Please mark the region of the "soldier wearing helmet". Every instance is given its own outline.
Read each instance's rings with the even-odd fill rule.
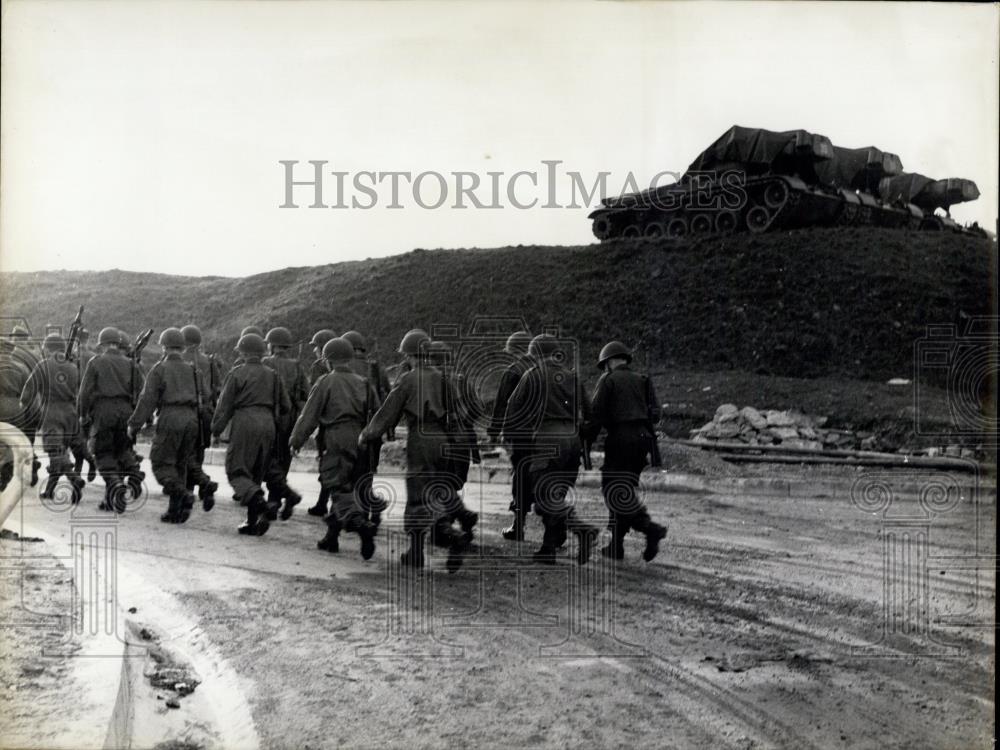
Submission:
[[[168,509],[161,517],[161,522],[178,524],[186,522],[195,499],[187,484],[187,474],[194,464],[199,425],[198,403],[208,401],[209,394],[194,365],[184,360],[182,356],[186,345],[184,333],[176,328],[167,328],[160,334],[159,343],[164,353],[164,357],[151,368],[128,425],[130,436],[134,436],[155,413],[157,418],[150,456],[154,475],[170,499]],[[215,502],[211,500],[203,500],[204,510],[210,511]]]
[[[404,513],[404,530],[409,535],[410,546],[401,556],[402,565],[416,568],[424,565],[424,545],[427,534],[433,530],[432,538],[435,544],[449,548],[448,571],[455,571],[461,566],[463,552],[466,545],[464,535],[452,527],[447,511],[434,495],[447,480],[446,448],[451,440],[447,428],[446,384],[441,372],[427,363],[426,354],[430,340],[425,332],[414,330],[403,336],[399,350],[406,358],[409,369],[399,377],[384,403],[359,436],[359,445],[375,441],[405,417],[407,424],[406,506]]]
[[[298,359],[292,357],[290,351],[294,341],[291,333],[286,327],[276,327],[269,330],[265,338],[270,354],[261,360],[263,364],[276,372],[280,377],[290,402],[290,410],[278,421],[273,458],[266,479],[268,492],[267,505],[268,520],[277,520],[280,509],[282,519],[286,520],[291,517],[293,507],[302,501],[301,495],[288,486],[287,477],[291,464],[289,441],[291,431],[308,397],[309,385],[305,371]]]
[[[603,429],[607,431],[604,462],[602,468],[602,490],[609,513],[608,527],[612,533],[612,541],[600,551],[604,556],[616,560],[624,559],[624,540],[629,530],[635,530],[647,536],[642,558],[648,562],[656,556],[661,540],[667,535],[667,528],[652,521],[646,507],[637,494],[640,473],[647,464],[659,466],[659,454],[656,444],[654,425],[659,419],[660,410],[650,378],[631,369],[632,351],[621,342],[613,341],[602,347],[597,364],[604,371],[597,384],[592,401],[592,420],[587,439],[593,442]]]
[[[92,359],[84,373],[78,396],[78,411],[81,421],[89,427],[89,445],[105,484],[105,500],[99,507],[104,510],[124,511],[128,489],[135,499],[141,494],[143,474],[128,434],[128,420],[132,413],[133,385],[137,391],[143,387],[144,378],[141,368],[123,351],[121,334],[116,328],[106,327],[99,334],[99,344],[104,350]]]
[[[26,411],[37,407],[40,418],[39,427],[43,447],[49,458],[47,481],[40,498],[52,498],[60,477],[65,475],[72,485],[72,503],[79,503],[85,483],[67,452],[71,449],[83,456],[86,452],[81,435],[79,420],[76,409],[76,401],[79,385],[79,373],[75,364],[65,359],[66,342],[58,333],[49,333],[43,342],[44,358],[36,366],[26,381],[20,396],[21,409]]]
[[[350,366],[355,373],[369,381],[374,388],[380,403],[384,402],[391,388],[387,374],[375,358],[369,355],[367,342],[364,336],[356,330],[349,330],[342,337],[351,343],[354,353]],[[377,471],[380,459],[382,443],[382,438],[369,442],[367,449],[371,463],[370,472],[362,479],[358,489],[359,494],[365,498],[366,507],[370,508],[370,519],[376,526],[380,524],[381,518],[382,501],[372,489],[373,474]],[[386,431],[386,439],[395,440],[394,427]]]
[[[527,469],[528,483],[536,513],[541,516],[544,528],[542,545],[533,555],[535,562],[555,564],[556,552],[565,542],[569,530],[578,537],[577,563],[582,564],[588,561],[599,530],[580,520],[567,496],[575,483],[581,460],[581,431],[589,420],[589,406],[575,372],[568,367],[567,352],[556,338],[546,333],[532,339],[528,350],[535,362],[520,380],[509,400],[505,421],[505,430],[518,429],[523,440],[530,443],[530,463]]]
[[[521,378],[531,365],[527,350],[532,338],[528,332],[521,330],[509,335],[503,351],[512,359],[501,376],[494,402],[493,412],[487,432],[489,439],[495,443],[505,431],[507,407],[511,396]],[[512,424],[508,434],[504,434],[512,467],[511,498],[509,509],[514,515],[513,524],[502,531],[503,538],[514,541],[522,541],[524,537],[524,522],[531,509],[525,484],[528,453],[528,446]]]
[[[453,485],[454,498],[449,499],[454,508],[450,515],[451,519],[458,522],[468,545],[473,539],[473,530],[480,517],[464,503],[464,487],[467,481],[471,464],[480,464],[481,460],[472,412],[473,396],[464,375],[458,371],[452,348],[444,341],[431,341],[428,350],[430,364],[441,371],[445,384],[444,392],[448,417],[446,424],[450,434],[452,444],[446,456],[447,460],[445,474]]]
[[[351,343],[344,338],[333,338],[324,345],[323,352],[331,370],[316,382],[293,429],[290,440],[291,450],[298,452],[318,427],[323,443],[320,464],[320,483],[332,500],[330,513],[326,516],[327,534],[317,544],[318,548],[331,552],[339,552],[339,534],[341,530],[359,535],[361,557],[366,560],[374,555],[377,526],[369,520],[368,509],[364,507],[366,498],[356,491],[360,479],[371,472],[367,446],[359,446],[358,436],[369,418],[381,405],[370,381],[355,373],[349,365],[355,354]]]
[[[205,473],[203,468],[205,451],[210,441],[211,422],[222,384],[222,376],[221,367],[214,355],[206,355],[201,351],[202,335],[200,329],[195,324],[188,324],[181,329],[185,347],[183,354],[183,359],[197,369],[199,385],[206,395],[201,401],[201,409],[199,415],[199,428],[201,432],[195,446],[193,461],[187,473],[186,490],[191,491],[198,486],[198,495],[204,505],[214,506],[214,494],[219,485]]]
[[[338,337],[332,329],[320,329],[314,333],[309,343],[313,350],[315,358],[308,371],[308,376],[310,387],[315,386],[319,379],[330,371],[329,363],[323,353],[323,348],[327,342]],[[320,517],[327,516],[327,506],[330,494],[322,485],[316,504],[310,507],[306,512],[310,515]],[[317,450],[320,461],[322,462],[324,447],[323,430],[321,424],[316,439]]]
[[[262,536],[269,528],[263,491],[261,484],[270,467],[274,447],[277,423],[287,418],[290,407],[288,396],[280,377],[275,371],[263,365],[261,360],[265,352],[265,344],[262,338],[254,333],[241,337],[236,347],[244,362],[232,370],[225,380],[212,423],[212,434],[218,437],[231,422],[231,432],[226,455],[226,474],[237,498],[247,509],[247,522],[238,528],[240,534]]]

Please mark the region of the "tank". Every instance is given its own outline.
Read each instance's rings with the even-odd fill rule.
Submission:
[[[939,180],[904,171],[900,156],[872,147],[844,148],[833,145],[827,137],[802,130],[777,132],[734,125],[695,159],[677,182],[602,200],[602,206],[590,214],[594,235],[602,241],[624,238],[654,237],[678,238],[742,232],[756,233],[814,226],[853,226],[866,225],[919,230],[979,231],[962,227],[949,218],[950,205],[977,199],[980,193],[973,181],[957,178]]]

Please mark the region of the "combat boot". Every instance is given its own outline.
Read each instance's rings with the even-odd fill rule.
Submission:
[[[371,559],[375,551],[375,537],[377,533],[377,528],[371,521],[365,520],[359,523],[356,530],[361,540],[360,552],[363,559],[367,560]]]
[[[209,480],[199,486],[198,495],[202,502],[203,511],[207,512],[213,509],[215,502],[214,494],[218,487],[218,483]]]
[[[288,487],[284,494],[285,498],[284,506],[281,511],[280,516],[281,520],[286,521],[292,517],[294,507],[302,501],[302,496]]]
[[[32,487],[36,486],[38,482],[38,471],[41,467],[41,463],[37,459],[36,457],[33,457],[32,463],[32,467],[30,485]]]
[[[331,513],[325,520],[327,525],[327,532],[325,536],[317,542],[317,548],[332,553],[339,552],[339,540],[340,524],[337,518]]]
[[[402,566],[416,569],[424,567],[425,563],[424,550],[423,552],[424,542],[423,534],[417,533],[409,533],[410,544],[408,549],[401,554],[400,561]]]
[[[183,505],[183,494],[176,491],[170,494],[168,510],[160,516],[161,522],[175,524],[180,523],[181,513]]]
[[[650,522],[646,530],[646,545],[642,555],[645,562],[650,562],[655,558],[659,551],[659,543],[666,537],[669,527]]]
[[[472,542],[474,536],[473,529],[478,522],[479,516],[477,512],[464,508],[458,514],[458,520],[464,536],[464,541],[466,545]]]
[[[72,504],[79,504],[82,498],[84,489],[86,486],[86,482],[81,477],[77,476],[71,479],[72,485],[73,485]]]
[[[278,514],[281,507],[281,501],[284,494],[281,489],[269,490],[266,503],[264,509],[265,518],[269,521],[276,521],[278,518]]]
[[[118,514],[123,514],[127,507],[127,499],[129,491],[125,484],[119,480],[115,480],[110,487],[108,493],[110,501],[108,507]]]
[[[92,483],[95,481],[97,474],[97,468],[96,463],[92,457],[87,457],[86,461],[88,465],[88,470],[86,479],[88,483]]]
[[[144,472],[139,471],[128,474],[127,481],[129,490],[133,499],[137,499],[141,496],[142,490],[142,482],[145,477]]]
[[[59,474],[50,474],[47,478],[44,489],[39,494],[39,499],[53,499],[55,489],[58,483],[60,476]]]
[[[532,558],[534,562],[549,565],[555,565],[557,549],[551,545],[543,544],[538,550],[533,553]]]
[[[321,488],[316,504],[307,509],[307,513],[312,516],[319,517],[324,517],[327,513],[327,505],[330,495],[330,490],[326,488]]]
[[[619,516],[617,519],[613,519],[609,525],[612,535],[611,541],[606,545],[601,548],[601,555],[606,558],[616,560],[623,560],[625,555],[624,552],[624,540],[628,527]]]

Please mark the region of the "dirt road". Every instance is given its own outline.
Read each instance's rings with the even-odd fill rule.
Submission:
[[[440,557],[422,575],[399,575],[397,538],[390,533],[401,514],[401,497],[388,516],[374,560],[362,562],[356,539],[346,537],[337,556],[315,550],[322,526],[302,511],[261,538],[238,537],[239,509],[222,491],[215,511],[196,513],[184,527],[160,525],[161,496],[113,524],[118,567],[131,583],[118,592],[122,612],[145,591],[157,595],[137,608],[139,621],[174,607],[186,625],[167,629],[181,652],[189,640],[209,642],[221,672],[233,677],[219,693],[245,702],[261,748],[497,746],[592,747],[989,747],[994,711],[995,493],[943,493],[901,494],[881,474],[844,475],[857,491],[833,497],[731,496],[723,494],[652,493],[646,498],[653,514],[671,525],[665,549],[651,565],[640,560],[641,539],[628,539],[625,563],[575,566],[572,543],[555,569],[535,566],[529,558],[541,535],[537,518],[529,519],[529,541],[519,546],[500,539],[507,498],[504,484],[469,485],[467,501],[483,511],[478,538],[462,571],[449,576]],[[54,512],[29,499],[22,520],[57,547],[71,539],[74,512]],[[581,513],[603,521],[605,511],[596,490],[583,489],[577,499]],[[83,506],[94,516],[101,482],[89,487]],[[315,477],[295,474],[292,484],[315,492]],[[401,483],[391,478],[385,486],[401,493]]]

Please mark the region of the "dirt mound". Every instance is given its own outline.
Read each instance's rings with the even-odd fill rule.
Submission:
[[[525,319],[529,326],[557,325],[579,341],[584,361],[590,361],[607,338],[620,338],[636,346],[651,366],[705,370],[737,369],[764,374],[804,377],[834,376],[880,380],[912,372],[913,343],[924,335],[927,324],[962,324],[970,318],[989,314],[990,269],[995,267],[996,246],[987,240],[948,234],[836,228],[706,240],[687,243],[632,241],[577,247],[524,246],[489,250],[418,250],[390,258],[284,270],[243,278],[194,278],[115,271],[0,274],[4,317],[25,317],[35,330],[49,323],[68,323],[77,305],[84,302],[92,329],[108,324],[134,331],[140,327],[199,321],[211,347],[227,351],[244,324],[287,325],[304,340],[318,327],[357,328],[393,347],[405,329],[447,323],[467,326],[478,316]]]

